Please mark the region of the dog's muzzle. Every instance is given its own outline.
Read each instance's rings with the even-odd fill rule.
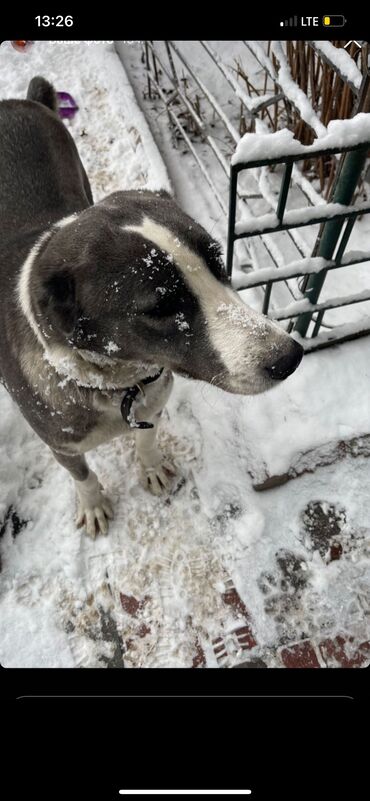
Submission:
[[[278,380],[284,380],[294,372],[300,363],[302,359],[304,351],[300,344],[292,339],[290,351],[286,354],[278,359],[276,362],[269,366],[266,366],[265,369],[271,379]]]

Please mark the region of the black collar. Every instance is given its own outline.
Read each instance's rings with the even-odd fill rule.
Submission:
[[[153,428],[154,424],[144,421],[140,422],[135,420],[134,414],[132,408],[133,403],[141,389],[141,385],[147,385],[156,381],[162,375],[164,368],[161,368],[161,370],[153,376],[145,378],[132,387],[127,388],[123,397],[120,408],[122,417],[125,422],[128,423],[129,427],[133,429],[146,429]]]

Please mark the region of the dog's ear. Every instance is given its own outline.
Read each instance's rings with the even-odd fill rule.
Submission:
[[[67,271],[59,271],[50,276],[43,284],[43,288],[42,295],[40,299],[40,307],[43,313],[53,328],[66,335],[71,335],[75,327],[77,320],[77,313],[76,290],[74,277]]]

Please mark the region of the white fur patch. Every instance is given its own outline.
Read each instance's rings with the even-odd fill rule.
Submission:
[[[182,273],[189,287],[201,305],[212,345],[219,353],[225,366],[233,378],[232,382],[235,389],[242,389],[245,382],[254,383],[256,373],[268,352],[282,345],[287,336],[281,328],[247,306],[235,291],[221,283],[209,270],[204,260],[188,247],[170,230],[145,217],[141,226],[125,226],[124,229],[138,233],[168,253]]]
[[[76,212],[64,218],[54,225],[54,228],[56,228],[60,229],[68,225],[74,221],[77,217],[79,213],[80,212]]]
[[[32,308],[29,284],[32,270],[34,262],[42,246],[52,235],[55,229],[60,229],[73,222],[76,219],[78,212],[62,219],[58,222],[52,225],[50,229],[44,232],[33,246],[21,268],[17,289],[19,303],[26,318],[40,343],[45,347],[46,342],[35,319]]]
[[[21,269],[18,284],[18,299],[22,310],[28,322],[40,343],[45,347],[45,340],[35,319],[32,308],[29,284],[32,270],[35,259],[45,241],[51,237],[52,231],[50,230],[43,233],[30,251]]]

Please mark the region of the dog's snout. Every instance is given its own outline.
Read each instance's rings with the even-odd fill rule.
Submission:
[[[278,380],[283,380],[285,379],[294,372],[300,363],[303,355],[303,348],[293,338],[291,341],[291,346],[288,352],[271,365],[265,367],[265,369],[271,379]]]

